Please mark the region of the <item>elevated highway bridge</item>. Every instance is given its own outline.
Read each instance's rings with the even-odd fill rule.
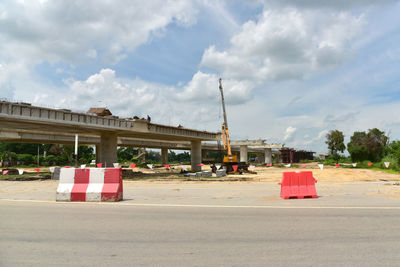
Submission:
[[[215,142],[220,140],[220,133],[201,131],[179,127],[175,127],[151,123],[143,119],[124,119],[114,116],[102,117],[94,115],[73,112],[65,109],[52,109],[35,106],[29,104],[0,101],[0,140],[11,142],[50,143],[73,144],[75,140],[75,135],[79,134],[79,144],[96,145],[96,160],[108,166],[117,161],[117,146],[126,146],[152,148],[161,148],[163,162],[167,161],[168,149],[181,150],[191,150],[191,168],[196,170],[202,159],[202,151],[217,151],[221,148]],[[271,161],[272,148],[281,148],[281,144],[273,145],[265,144],[265,140],[248,140],[244,141],[232,141],[233,151],[240,152],[241,161],[247,161],[247,152],[258,153],[260,158],[264,155],[266,164]]]

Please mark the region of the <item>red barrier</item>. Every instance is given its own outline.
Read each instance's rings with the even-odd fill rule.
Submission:
[[[60,181],[57,189],[56,200],[59,201],[119,201],[123,199],[122,168],[87,168],[83,169],[79,168],[62,168],[60,172]]]
[[[113,169],[109,168],[110,169],[105,169],[104,180],[104,184],[103,189],[101,195],[101,201],[117,201],[122,200],[123,191],[122,180],[122,169],[118,168]]]
[[[303,198],[305,197],[316,198],[317,196],[315,185],[317,181],[313,176],[311,171],[304,171],[300,172],[284,172],[283,175],[282,182],[277,183],[281,185],[281,192],[280,196],[284,199],[295,198]]]
[[[89,175],[90,169],[80,169],[76,168],[75,171],[75,180],[74,185],[71,191],[71,200],[69,201],[86,201],[86,193],[89,183]]]

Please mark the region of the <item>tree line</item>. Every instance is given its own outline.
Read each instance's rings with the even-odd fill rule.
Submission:
[[[328,147],[330,156],[333,159],[338,162],[343,157],[342,153],[347,149],[351,160],[354,162],[361,162],[368,161],[377,163],[378,162],[390,162],[393,169],[399,169],[400,165],[400,140],[390,141],[389,137],[382,131],[376,128],[374,128],[367,131],[355,131],[346,146],[344,142],[344,135],[342,131],[336,130],[331,130],[326,136],[326,143]]]
[[[0,160],[3,166],[17,166],[15,165],[34,166],[50,166],[75,165],[74,145],[48,144],[11,143],[4,142],[0,142]],[[139,153],[138,149],[130,147],[119,147],[117,150],[117,154],[118,162],[121,163],[129,162],[140,163],[137,157]],[[78,151],[78,164],[89,164],[96,158],[94,148],[91,146],[79,146]],[[169,151],[168,156],[168,160],[172,163],[185,163],[190,162],[190,152],[176,153],[173,151]],[[147,163],[161,163],[161,153],[153,150],[148,150],[145,157]]]

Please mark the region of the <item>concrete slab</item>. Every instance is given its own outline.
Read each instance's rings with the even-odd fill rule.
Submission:
[[[225,169],[221,169],[216,171],[216,176],[218,177],[222,177],[226,176],[226,170]]]
[[[202,177],[212,177],[212,171],[202,171]]]

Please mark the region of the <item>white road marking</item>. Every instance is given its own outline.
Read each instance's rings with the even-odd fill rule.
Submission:
[[[174,204],[152,203],[137,203],[115,202],[70,202],[43,200],[34,200],[12,199],[0,199],[0,201],[7,202],[17,202],[40,203],[65,204],[92,205],[107,205],[126,206],[149,207],[182,207],[205,208],[239,208],[262,209],[363,209],[386,210],[400,210],[400,207],[390,206],[326,206],[288,206],[254,205],[218,205],[196,204]]]

